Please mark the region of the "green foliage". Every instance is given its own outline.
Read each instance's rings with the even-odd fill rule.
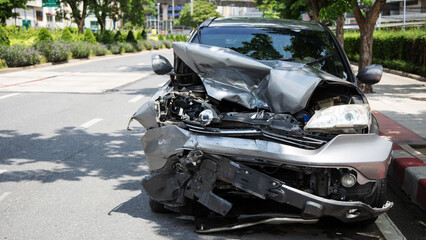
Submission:
[[[258,9],[264,13],[265,17],[274,18],[300,19],[300,13],[304,11],[306,12],[308,9],[307,2],[309,1],[303,0],[254,0],[258,5]]]
[[[0,60],[0,69],[7,68],[7,64],[5,60],[1,59]],[[0,46],[1,48],[1,44]]]
[[[145,29],[142,30],[142,31],[138,33],[137,38],[139,40],[146,40],[147,39],[147,35]]]
[[[119,42],[124,42],[125,40],[125,36],[120,32],[122,31],[117,31],[114,37],[114,41]]]
[[[1,25],[5,25],[7,19],[10,18],[18,17],[20,13],[15,13],[17,12],[12,9],[17,8],[19,8],[24,9],[26,4],[29,1],[27,0],[0,0],[0,23]]]
[[[126,22],[123,27],[124,30],[133,30],[134,26],[132,22],[130,21],[128,22]]]
[[[9,67],[16,67],[33,65],[39,63],[41,59],[40,54],[36,49],[32,47],[22,46],[9,46],[11,47],[4,46],[0,46],[0,59],[4,59]]]
[[[426,70],[426,33],[425,29],[413,29],[415,30],[399,31],[376,31],[373,35],[373,62],[376,63],[381,64],[386,67],[413,73],[425,76]],[[356,32],[352,33],[346,33],[344,38],[345,42],[344,47],[349,59],[353,61],[357,60],[357,56],[359,59],[360,34]]]
[[[114,42],[114,35],[111,31],[107,30],[105,31],[100,33],[100,37],[99,42],[101,42],[105,44],[110,44]]]
[[[163,40],[163,42],[164,46],[168,49],[172,48],[172,42],[170,40],[166,39],[167,40]]]
[[[83,58],[88,58],[91,52],[91,46],[89,43],[85,42],[77,42],[71,44],[71,50],[73,58],[78,58],[76,59]]]
[[[73,34],[78,34],[78,28],[72,27],[68,27],[64,28],[67,29]]]
[[[193,15],[191,15],[191,8],[190,3],[185,4],[183,9],[180,13],[179,19],[179,23],[182,25],[189,26],[195,28],[199,24],[200,24],[206,20],[211,17],[221,17],[221,16],[216,10],[216,6],[209,2],[203,1],[194,1],[193,4]]]
[[[45,28],[41,28],[39,31],[37,38],[37,42],[44,41],[53,41],[52,35],[51,34],[49,30]]]
[[[153,49],[153,42],[148,40],[147,40],[143,42],[144,46],[145,49],[149,50]]]
[[[3,28],[3,27],[0,26],[0,45],[8,46],[10,45],[10,41],[7,33]]]
[[[72,40],[73,42],[73,38],[71,33],[69,29],[67,28],[65,28],[62,32],[62,40],[71,42]]]
[[[126,40],[127,42],[134,43],[136,42],[136,39],[135,38],[132,30],[130,30],[127,35]]]
[[[165,39],[164,35],[160,34],[158,36],[158,40],[162,41],[163,40]]]
[[[120,43],[120,44],[126,53],[135,52],[135,48],[134,48],[133,44],[126,42],[122,43]]]
[[[84,39],[84,41],[89,43],[92,44],[97,44],[97,42],[95,36],[94,36],[92,31],[90,29],[86,29],[84,33],[83,41]]]
[[[92,45],[91,48],[92,51],[95,56],[102,56],[106,55],[106,54],[108,50],[106,46],[102,45],[98,45],[100,44],[96,45]]]
[[[166,37],[166,39],[173,41],[174,41],[174,35],[172,34],[167,34]]]
[[[122,49],[123,49],[122,45],[115,43],[114,44],[110,44],[108,45],[108,49],[110,50],[112,54],[120,54],[122,53]]]

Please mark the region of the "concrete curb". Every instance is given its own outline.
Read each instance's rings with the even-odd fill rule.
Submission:
[[[402,190],[410,197],[412,201],[426,210],[426,163],[420,160],[419,158],[412,156],[412,154],[403,149],[399,144],[394,144],[393,151],[393,156],[395,156],[392,160],[391,166],[389,170],[389,175],[400,185]]]

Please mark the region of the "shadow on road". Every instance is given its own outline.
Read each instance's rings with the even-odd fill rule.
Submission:
[[[86,176],[97,177],[107,180],[110,179],[116,179],[126,176],[141,177],[147,174],[147,168],[142,165],[145,158],[140,143],[140,138],[144,131],[135,131],[129,132],[125,130],[109,134],[103,133],[98,133],[92,134],[85,131],[73,128],[64,128],[55,132],[55,136],[47,137],[37,133],[29,134],[21,134],[12,130],[0,130],[0,164],[5,165],[11,165],[12,169],[0,175],[0,182],[8,182],[37,181],[43,183],[47,183],[54,182],[58,180],[77,181]],[[122,189],[135,190],[135,185],[128,182],[124,182],[115,188]],[[44,164],[42,166],[36,165],[40,163]]]

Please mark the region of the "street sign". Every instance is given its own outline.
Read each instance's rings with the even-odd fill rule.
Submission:
[[[42,7],[60,7],[60,4],[59,0],[42,0]]]
[[[22,26],[26,28],[27,30],[30,26],[31,28],[31,20],[22,20]]]

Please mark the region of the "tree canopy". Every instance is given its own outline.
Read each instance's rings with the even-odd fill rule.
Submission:
[[[15,17],[19,16],[19,13],[16,13],[12,10],[15,8],[21,8],[25,9],[25,6],[28,1],[29,0],[0,0],[0,21],[1,25],[5,26],[7,18]]]
[[[184,8],[183,9],[180,13],[179,20],[178,18],[179,24],[180,25],[182,25],[191,27],[195,27],[211,17],[221,17],[221,16],[216,10],[216,6],[209,2],[201,1],[194,1],[193,4],[193,15],[191,15],[191,7],[190,3],[185,4]]]

